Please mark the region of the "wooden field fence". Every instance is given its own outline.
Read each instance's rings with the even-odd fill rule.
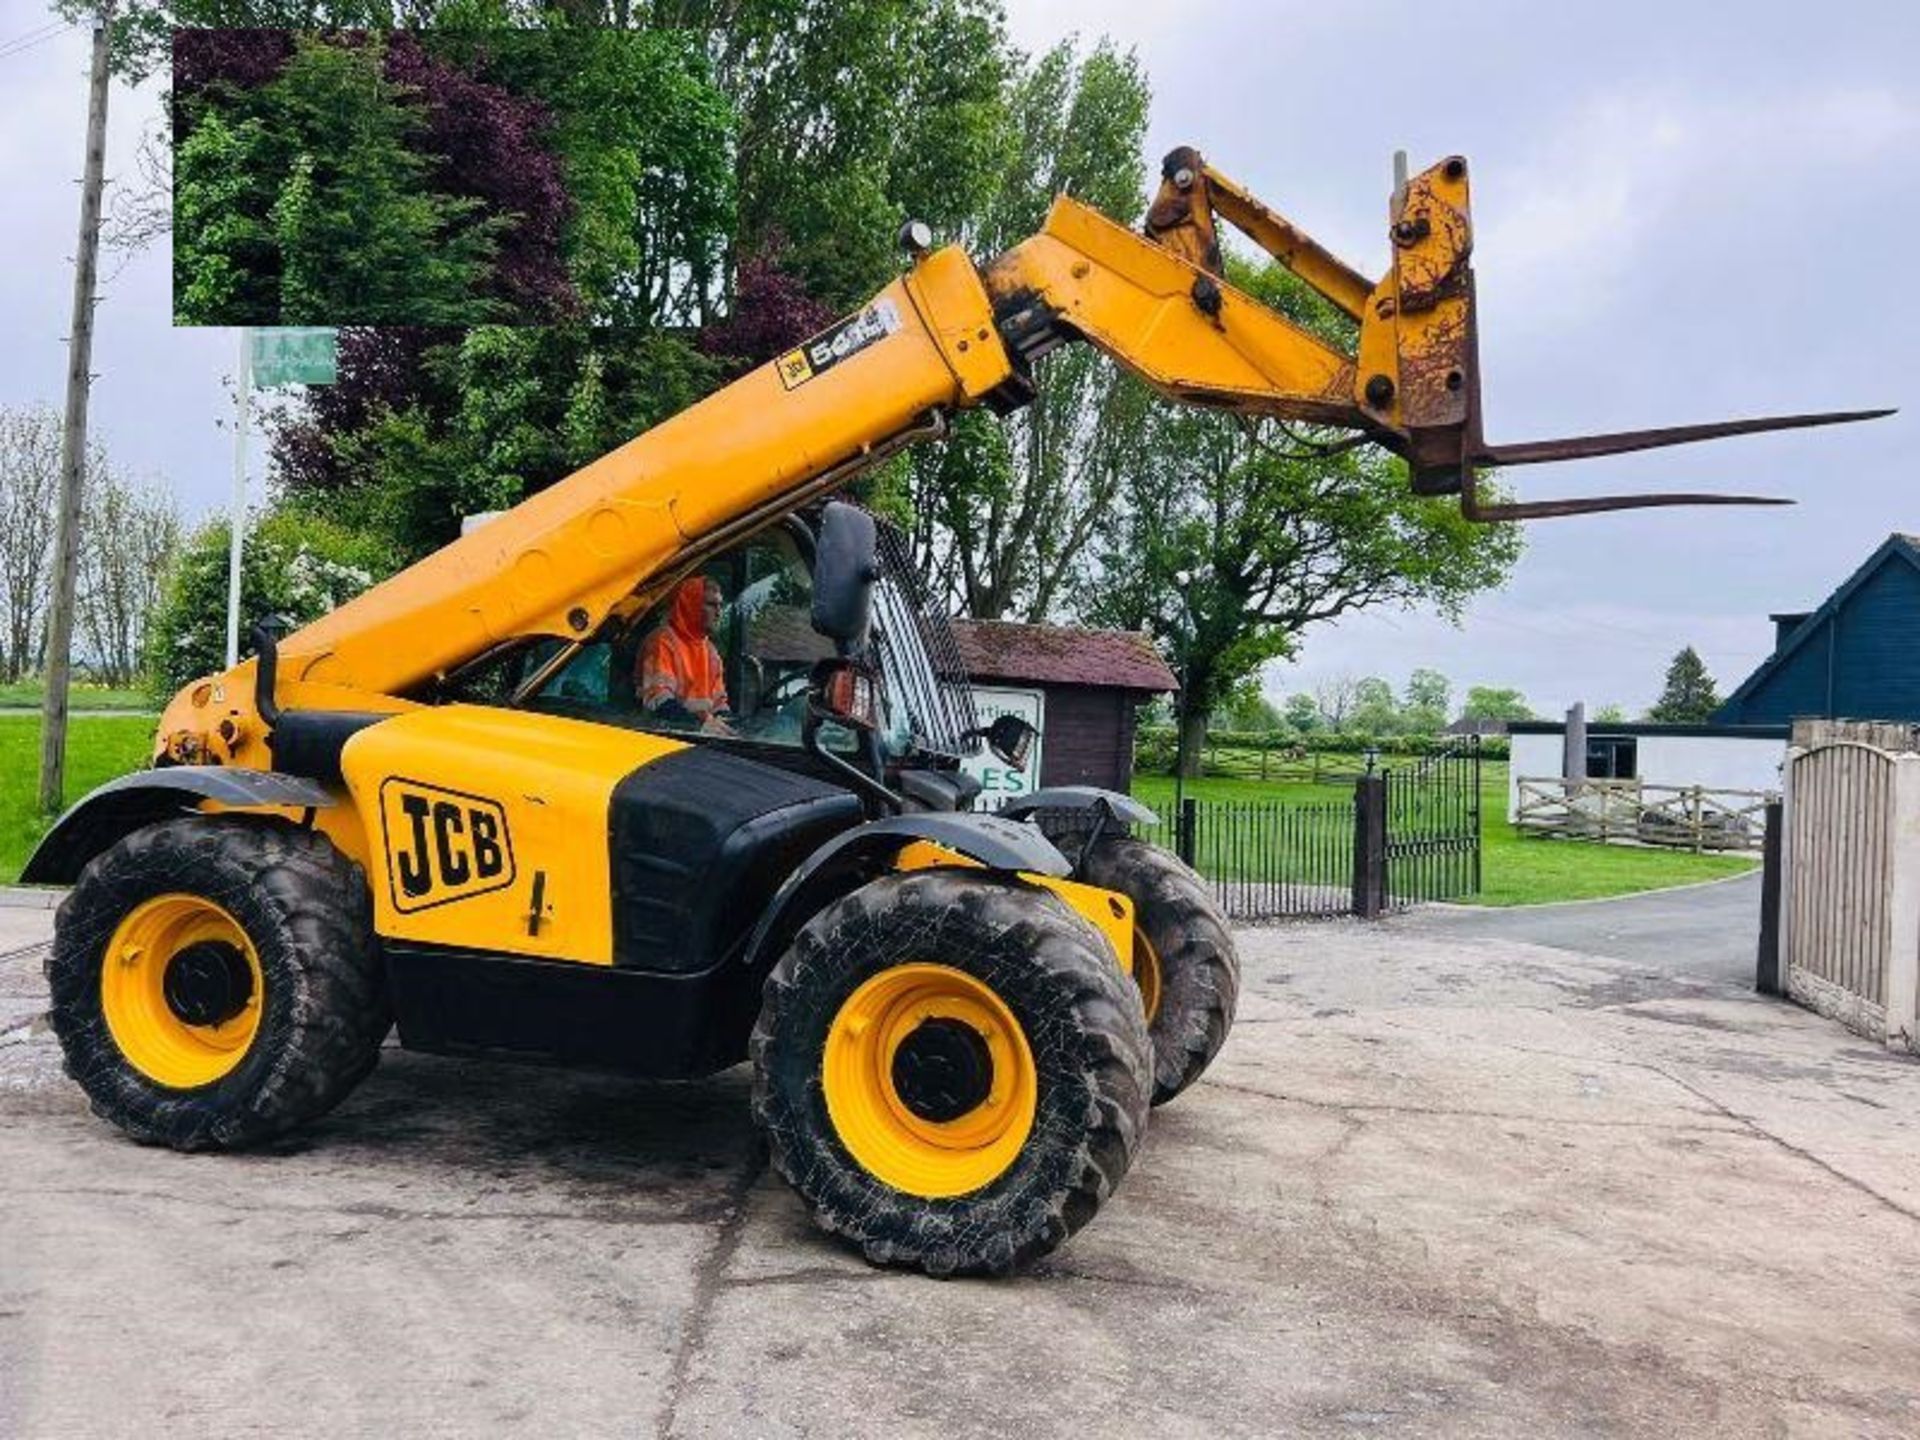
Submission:
[[[1771,792],[1653,784],[1634,779],[1588,779],[1570,782],[1561,777],[1516,777],[1514,824],[1524,832],[1614,843],[1629,843],[1704,851],[1759,851],[1764,840],[1766,804],[1779,797]]]
[[[1364,762],[1359,756],[1272,747],[1217,746],[1210,743],[1203,750],[1203,772],[1206,776],[1276,783],[1301,783],[1322,786],[1350,787],[1365,771]]]

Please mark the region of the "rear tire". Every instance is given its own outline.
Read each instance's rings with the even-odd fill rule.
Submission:
[[[880,878],[827,907],[804,928],[769,977],[752,1042],[755,1117],[767,1136],[774,1167],[802,1194],[820,1226],[854,1243],[873,1264],[918,1268],[930,1274],[1005,1273],[1051,1251],[1090,1220],[1127,1171],[1145,1131],[1151,1083],[1151,1045],[1137,999],[1099,932],[1052,894],[975,872],[930,870]],[[915,1036],[948,1025],[934,1050],[993,1055],[976,1096],[936,1091],[934,1108],[922,1112],[902,1079],[899,1059]],[[1025,1104],[1022,1120],[1001,1134],[973,1129],[1000,1103]],[[945,1017],[974,1014],[966,1029]],[[983,1136],[976,1149],[962,1134]]]
[[[140,1141],[185,1150],[227,1150],[258,1144],[326,1113],[374,1068],[391,1016],[372,932],[369,891],[362,871],[321,835],[277,820],[193,816],[138,829],[89,863],[57,914],[54,945],[46,965],[52,1000],[50,1020],[64,1050],[66,1070],[88,1095],[94,1111]],[[210,1003],[204,986],[223,956],[228,966]],[[191,989],[195,961],[200,963],[202,990]]]
[[[1154,1049],[1153,1105],[1165,1104],[1198,1079],[1221,1049],[1233,1024],[1240,981],[1239,959],[1228,923],[1201,877],[1171,853],[1130,837],[1102,837],[1081,859],[1077,879],[1127,895],[1134,902],[1136,921],[1135,968],[1144,1000],[1150,1004],[1149,1027]]]

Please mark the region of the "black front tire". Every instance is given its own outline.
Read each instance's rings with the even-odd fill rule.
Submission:
[[[1230,927],[1203,879],[1175,855],[1137,839],[1106,836],[1080,857],[1078,877],[1087,883],[1124,894],[1134,902],[1137,934],[1151,945],[1152,956],[1142,956],[1136,941],[1136,967],[1158,962],[1160,1002],[1149,1023],[1154,1049],[1153,1105],[1165,1104],[1196,1081],[1222,1048],[1233,1023],[1240,983],[1239,962]]]
[[[373,1069],[392,1017],[372,931],[369,890],[363,872],[320,834],[271,819],[191,816],[146,827],[127,836],[90,862],[57,913],[54,944],[45,968],[51,991],[51,1024],[63,1048],[67,1073],[86,1091],[94,1111],[139,1141],[192,1151],[238,1149],[268,1140],[329,1111]],[[109,942],[123,918],[144,901],[168,894],[187,894],[213,901],[237,921],[258,954],[263,979],[258,1027],[240,1062],[213,1082],[181,1090],[156,1082],[128,1060],[114,1038],[103,1011],[102,970]]]
[[[934,1275],[1011,1272],[1054,1249],[1090,1220],[1127,1172],[1145,1132],[1151,1083],[1151,1046],[1138,1000],[1099,933],[1056,896],[1018,883],[960,870],[930,870],[880,878],[832,904],[805,926],[770,976],[750,1049],[755,1069],[754,1114],[767,1137],[774,1166],[802,1195],[820,1226],[854,1243],[871,1263],[919,1269]],[[1038,1090],[1034,1124],[1019,1154],[999,1177],[968,1194],[933,1199],[896,1189],[863,1168],[837,1134],[825,1097],[822,1070],[827,1037],[840,1008],[862,984],[890,968],[914,962],[953,967],[984,983],[1014,1015],[1031,1049]]]

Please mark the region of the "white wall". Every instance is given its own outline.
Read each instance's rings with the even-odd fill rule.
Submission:
[[[1642,781],[1652,784],[1778,792],[1781,784],[1780,770],[1786,753],[1786,740],[1712,736],[1642,736],[1638,737],[1637,775]]]
[[[1786,746],[1785,740],[1744,737],[1645,734],[1637,736],[1636,775],[1647,784],[1757,791],[1778,791]],[[1557,734],[1512,734],[1508,816],[1511,821],[1517,810],[1517,778],[1555,777],[1561,774],[1564,738]],[[1590,727],[1590,735],[1604,734],[1604,727]]]

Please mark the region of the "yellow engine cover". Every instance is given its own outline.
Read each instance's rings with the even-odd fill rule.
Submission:
[[[390,939],[600,964],[613,963],[608,813],[612,790],[631,771],[687,747],[670,738],[564,718],[473,706],[448,706],[403,714],[353,736],[342,753],[342,770],[365,829],[377,934]]]

